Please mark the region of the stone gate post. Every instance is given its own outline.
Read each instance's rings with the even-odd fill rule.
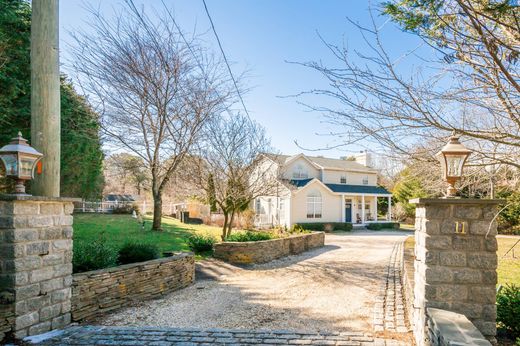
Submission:
[[[410,200],[416,205],[415,248],[414,325],[414,333],[418,346],[432,344],[431,325],[428,315],[428,308],[437,308],[465,315],[486,338],[493,341],[496,334],[496,313],[497,253],[497,224],[493,221],[500,200],[466,199],[421,199]]]
[[[70,323],[72,270],[72,223],[73,199],[7,195],[0,195],[0,342],[5,338],[15,338],[20,339],[26,336],[38,334],[63,327]]]

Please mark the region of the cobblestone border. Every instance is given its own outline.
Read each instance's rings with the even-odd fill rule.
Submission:
[[[164,346],[175,345],[190,346],[213,345],[257,345],[261,346],[276,345],[334,345],[367,346],[403,346],[407,344],[394,340],[375,339],[370,333],[356,332],[322,332],[318,333],[312,332],[285,330],[258,330],[224,329],[172,328],[148,327],[121,327],[75,326],[66,329],[58,334],[54,331],[49,333],[47,338],[43,335],[31,338],[27,338],[23,341],[29,344],[46,346],[65,345],[89,345]]]
[[[373,323],[375,332],[385,332],[408,333],[410,329],[406,322],[405,309],[403,297],[402,276],[402,264],[404,242],[399,242],[394,245],[385,273],[385,280],[379,289],[375,302],[374,309],[374,319]]]

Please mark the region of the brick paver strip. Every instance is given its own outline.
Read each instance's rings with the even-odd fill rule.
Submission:
[[[402,276],[402,267],[403,243],[399,242],[394,246],[385,274],[385,280],[378,292],[374,306],[374,318],[373,323],[375,332],[381,332],[385,331],[389,332],[406,333],[410,330],[406,323],[403,297]]]
[[[58,334],[54,332],[48,333],[48,337],[42,335],[37,338],[28,338],[24,340],[30,345],[52,346],[65,345],[106,345],[149,346],[188,345],[192,346],[213,345],[335,345],[359,346],[387,345],[396,340],[375,339],[370,333],[354,332],[335,333],[331,332],[315,333],[303,331],[271,330],[241,330],[178,328],[160,328],[85,326],[72,326]],[[399,345],[407,345],[403,343]]]

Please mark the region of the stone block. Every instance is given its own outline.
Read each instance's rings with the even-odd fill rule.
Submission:
[[[50,331],[51,327],[51,323],[50,321],[46,321],[46,322],[39,323],[30,327],[28,330],[28,335],[37,335]]]
[[[48,227],[50,228],[45,228],[40,230],[39,233],[39,238],[42,240],[56,240],[63,239],[63,232],[61,228],[62,227]]]
[[[35,215],[36,216],[30,215],[24,215],[22,216],[18,216],[14,217],[13,224],[14,228],[36,228],[49,227],[53,226],[53,216]]]
[[[52,329],[59,329],[63,328],[69,324],[71,323],[71,314],[69,313],[67,313],[60,316],[54,318],[51,325]]]
[[[497,274],[496,270],[481,270],[482,278],[482,283],[487,284],[497,285]]]
[[[4,268],[9,271],[15,272],[16,271],[25,271],[30,270],[37,269],[41,267],[41,258],[38,256],[28,256],[24,257],[18,258],[11,260],[4,260]]]
[[[72,263],[66,263],[64,264],[56,265],[53,267],[54,273],[54,277],[60,277],[67,276],[72,274]]]
[[[464,268],[452,268],[453,278],[453,284],[478,284],[482,282],[482,278],[481,271],[476,269]]]
[[[64,239],[59,239],[61,240],[56,240],[52,242],[52,249],[58,251],[68,250],[72,250],[72,240]]]
[[[456,235],[452,237],[452,248],[455,250],[478,251],[483,250],[483,239],[480,237],[476,237],[469,235]]]
[[[39,238],[39,234],[37,229],[7,229],[3,231],[5,235],[5,240],[10,243],[27,242],[37,241]]]
[[[497,316],[497,308],[496,304],[489,304],[487,305],[482,305],[482,314],[481,316],[483,320],[488,321],[492,321],[496,320]]]
[[[451,305],[451,311],[452,311],[463,314],[464,315],[468,318],[470,319],[479,318],[482,316],[483,306],[480,304],[473,303],[459,302],[453,302]]]
[[[60,264],[67,262],[65,258],[64,253],[51,253],[53,254],[49,254],[42,256],[42,265],[45,266],[52,266]]]
[[[36,242],[34,243],[30,243],[26,245],[26,251],[27,255],[45,255],[49,253],[49,243],[47,242]]]
[[[36,324],[39,322],[39,316],[38,312],[32,312],[27,314],[16,317],[15,322],[15,330],[20,330]]]
[[[63,280],[58,280],[54,278],[49,280],[41,282],[40,285],[40,289],[42,294],[46,294],[56,290],[64,288],[64,284]]]
[[[469,288],[469,295],[468,299],[473,302],[479,303],[484,305],[491,304],[495,303],[496,299],[496,291],[495,287],[490,285],[488,286],[481,285],[483,286],[473,286]]]
[[[444,284],[436,286],[436,299],[441,302],[453,302],[462,301],[468,298],[468,287],[464,285],[454,285]]]
[[[428,234],[432,235],[436,235],[440,234],[441,230],[440,227],[440,223],[438,220],[434,220],[422,219],[421,226],[422,231]]]
[[[485,269],[497,269],[497,257],[496,253],[482,252],[477,252],[475,253],[469,253],[467,256],[468,266],[472,268]]]
[[[493,236],[497,234],[497,225],[495,221],[491,223],[489,219],[484,221],[471,221],[469,225],[469,232],[470,234],[479,235],[484,235]]]
[[[70,202],[71,203],[64,203],[64,214],[67,215],[71,215],[73,213],[74,209],[74,204]]]
[[[439,255],[439,264],[443,266],[456,267],[462,267],[466,266],[467,262],[466,261],[466,254],[465,252],[457,251],[442,251]]]
[[[485,249],[486,251],[495,252],[498,250],[498,245],[497,241],[495,237],[488,237],[488,238],[483,240],[485,247]]]
[[[59,226],[72,226],[73,224],[73,216],[71,215],[61,215],[59,216],[52,216],[53,222],[54,225]]]
[[[430,266],[426,268],[425,273],[425,278],[426,282],[431,283],[452,283],[454,278],[453,275],[452,271],[450,268],[439,266]]]
[[[424,212],[424,217],[428,219],[440,219],[440,220],[448,218],[451,216],[452,209],[452,205],[437,205],[435,206],[426,206]]]
[[[433,236],[429,236],[429,235],[425,237],[425,242],[424,246],[428,249],[430,250],[432,249],[436,249],[440,250],[450,248],[452,244],[452,238],[449,236],[438,236],[440,235]]]
[[[496,334],[496,323],[494,322],[486,321],[482,320],[478,319],[480,320],[474,320],[472,321],[476,328],[485,336],[495,336]]]
[[[30,282],[33,283],[39,283],[39,282],[48,280],[54,277],[54,271],[52,267],[45,267],[45,268],[34,270],[30,273]]]
[[[51,293],[51,299],[52,303],[60,303],[68,300],[71,296],[71,289],[69,288],[65,288],[63,289],[57,290]]]
[[[39,213],[39,203],[35,202],[27,201],[17,201],[13,203],[13,205],[12,214],[17,215],[38,215]]]
[[[473,220],[480,219],[482,216],[482,208],[483,207],[479,206],[455,205],[457,206],[454,206],[454,210],[453,217],[468,220]]]
[[[60,315],[62,307],[61,303],[52,305],[44,307],[40,311],[40,320],[42,321],[46,321],[51,319]]]
[[[32,284],[25,286],[23,286],[16,288],[16,299],[18,300],[22,300],[34,297],[40,294],[40,286],[37,282],[36,284]]]
[[[64,210],[64,208],[63,203],[42,203],[40,206],[40,214],[49,215],[59,215],[63,214]]]

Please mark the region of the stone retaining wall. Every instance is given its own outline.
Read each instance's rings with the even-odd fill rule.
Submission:
[[[195,281],[195,265],[193,253],[181,253],[173,256],[139,263],[129,264],[111,268],[74,274],[72,284],[72,320],[77,321],[92,318],[106,312],[132,304],[133,302],[156,298],[189,285]]]
[[[214,257],[228,262],[242,264],[265,263],[275,259],[290,255],[298,254],[311,249],[324,246],[325,233],[321,232],[314,232],[307,234],[295,235],[285,238],[275,239],[262,241],[240,242],[225,242],[214,244]]]

